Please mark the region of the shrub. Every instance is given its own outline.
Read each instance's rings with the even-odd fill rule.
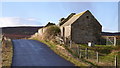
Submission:
[[[43,39],[46,40],[55,40],[55,36],[59,35],[60,33],[60,28],[58,26],[54,25],[46,27],[46,29],[43,35]]]

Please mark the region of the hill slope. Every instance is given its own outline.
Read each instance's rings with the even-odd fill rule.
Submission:
[[[14,39],[19,38],[23,38],[28,37],[32,35],[38,31],[38,29],[42,28],[42,26],[37,27],[35,26],[20,26],[18,27],[2,27],[1,30],[2,28],[2,33],[5,37]]]

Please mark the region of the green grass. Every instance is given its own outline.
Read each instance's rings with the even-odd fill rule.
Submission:
[[[93,47],[89,47],[84,45],[80,45],[83,47],[81,48],[86,48],[86,47],[94,51],[98,51],[99,53],[99,61],[101,62],[97,63],[95,62],[93,58],[91,62],[93,62],[93,63],[98,65],[99,66],[114,66],[115,59],[115,55],[117,55],[118,61],[120,61],[120,46],[104,45],[96,45]],[[118,63],[120,67],[120,62],[118,62]],[[90,51],[89,55],[91,53]],[[93,55],[92,57],[94,57]],[[91,58],[90,57],[90,59],[91,59]]]
[[[82,45],[80,44],[79,46],[84,49],[87,48],[91,50],[96,51],[100,53],[106,54],[110,54],[113,50],[115,50],[119,48],[118,46],[105,45],[97,45],[90,47],[86,45]]]
[[[120,67],[120,61],[119,63],[120,59],[120,52],[113,52],[105,56],[101,56],[100,58],[101,62],[104,62],[104,65],[114,66],[115,60],[115,54],[117,56],[117,60]]]
[[[105,66],[106,65],[113,66],[114,64],[115,59],[114,61],[115,57],[115,54],[119,54],[116,56],[118,56],[118,60],[120,61],[120,54],[119,53],[120,51],[120,46],[104,45],[96,45],[92,47],[90,47],[84,44],[78,44],[78,47],[79,45],[81,49],[84,49],[80,51],[84,53],[83,54],[85,53],[85,48],[88,48],[89,55],[92,55],[88,57],[90,57],[90,58],[86,60],[86,59],[84,60],[91,64],[97,66],[103,66],[101,65]],[[99,52],[99,61],[101,62],[97,63],[96,56],[96,55],[96,51]],[[78,56],[74,55],[72,51],[71,50],[70,48],[69,51],[76,57]],[[117,53],[112,51],[119,51],[119,52]],[[120,62],[117,63],[120,65]],[[85,56],[83,55],[82,55],[83,57]]]

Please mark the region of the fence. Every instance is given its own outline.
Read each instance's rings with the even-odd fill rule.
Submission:
[[[82,46],[78,44],[76,44],[72,42],[71,41],[69,45],[66,45],[66,48],[70,50],[69,51],[74,55],[74,57],[81,59],[84,59],[91,62],[101,66],[116,66],[114,67],[120,66],[120,55],[113,55],[115,56],[111,55],[113,56],[107,54],[101,53],[98,51],[96,50],[98,49],[96,49],[93,47],[94,48],[86,46]]]

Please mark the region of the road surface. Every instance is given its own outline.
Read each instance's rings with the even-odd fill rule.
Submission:
[[[21,39],[19,40],[13,40],[13,45],[14,49],[13,60],[12,66],[14,67],[15,66],[74,66],[74,64],[73,64],[68,61],[67,61],[53,52],[49,47],[46,47],[48,46],[38,41],[32,40],[25,40]]]

